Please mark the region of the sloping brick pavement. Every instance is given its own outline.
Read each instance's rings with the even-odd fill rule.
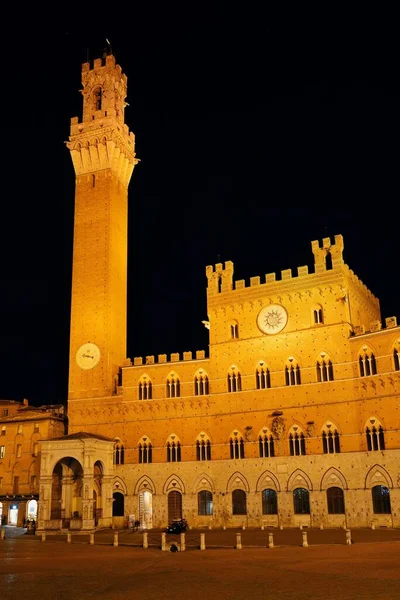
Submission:
[[[0,599],[48,600],[95,599],[107,600],[160,600],[176,598],[191,600],[263,600],[270,598],[286,600],[400,600],[400,530],[356,530],[352,533],[355,543],[349,546],[344,543],[345,532],[341,530],[309,530],[308,535],[310,546],[301,548],[301,530],[274,531],[275,535],[283,536],[274,549],[266,548],[267,530],[242,530],[210,531],[206,530],[206,540],[225,545],[223,549],[210,547],[204,551],[162,552],[155,546],[145,550],[134,545],[142,542],[142,533],[119,532],[120,546],[112,547],[114,531],[95,533],[95,545],[88,544],[88,536],[72,536],[72,544],[65,543],[67,536],[48,536],[44,543],[40,537],[29,535],[10,537],[0,543]],[[243,550],[232,549],[236,542],[236,531],[242,534]],[[187,539],[200,533],[196,530],[189,530]],[[162,531],[151,532],[159,537]],[[248,543],[257,541],[261,546]]]

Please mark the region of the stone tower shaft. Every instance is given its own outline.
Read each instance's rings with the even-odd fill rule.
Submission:
[[[97,396],[108,396],[115,392],[115,383],[118,370],[126,356],[127,288],[127,248],[128,186],[134,167],[138,161],[135,155],[135,138],[124,122],[124,112],[127,89],[127,79],[112,54],[95,60],[91,69],[88,62],[82,65],[82,77],[83,115],[81,123],[77,117],[72,118],[68,146],[76,174],[71,311],[69,385],[69,398]],[[78,349],[87,343],[96,344],[100,359],[93,368],[79,366],[76,361]]]

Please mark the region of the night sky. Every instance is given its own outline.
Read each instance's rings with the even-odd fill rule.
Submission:
[[[54,17],[50,28],[40,13],[25,14],[25,24],[6,32],[3,41],[3,94],[2,98],[3,190],[1,202],[0,341],[0,398],[22,400],[25,396],[34,405],[64,403],[67,397],[70,293],[75,175],[66,145],[71,117],[81,115],[81,63],[101,55],[108,38],[117,60],[128,78],[126,121],[136,136],[136,150],[139,161],[129,186],[129,232],[128,353],[131,357],[208,348],[208,332],[200,321],[207,319],[205,265],[233,260],[236,280],[271,272],[313,264],[310,241],[337,234],[344,236],[346,262],[381,302],[382,319],[395,315],[400,322],[399,244],[399,146],[400,134],[399,35],[394,14],[355,15],[290,13],[262,15],[242,7],[241,12],[209,12],[193,4],[191,14],[173,9],[140,8],[122,25],[110,16],[89,28],[84,14]]]

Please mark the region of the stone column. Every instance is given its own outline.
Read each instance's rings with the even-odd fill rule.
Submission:
[[[45,530],[47,523],[50,519],[51,513],[51,503],[52,481],[52,475],[48,476],[40,476],[40,491],[38,505],[38,517],[37,530]]]
[[[93,506],[93,477],[85,476],[84,475],[82,488],[83,492],[82,505],[82,530],[87,530],[94,529]]]
[[[113,496],[112,485],[113,479],[113,475],[104,475],[102,479],[102,491],[101,500],[102,516],[99,520],[98,527],[112,527],[112,516]]]
[[[62,478],[62,509],[64,510],[65,518],[69,520],[72,516],[72,493],[73,479],[72,475],[67,475]]]

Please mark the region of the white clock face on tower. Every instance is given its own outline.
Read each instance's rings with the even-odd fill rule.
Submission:
[[[273,304],[262,308],[258,315],[257,320],[257,324],[259,328],[263,333],[270,334],[275,334],[281,332],[285,327],[287,323],[288,317],[287,310],[282,306],[277,304]]]
[[[76,362],[78,366],[82,369],[87,370],[94,368],[98,363],[100,359],[100,350],[96,344],[88,342],[88,343],[82,345],[78,350],[76,354]]]

